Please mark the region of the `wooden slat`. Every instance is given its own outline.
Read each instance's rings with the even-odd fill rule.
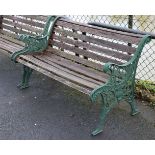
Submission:
[[[23,42],[8,36],[3,34],[0,34],[0,38],[6,41],[9,41],[10,44],[11,42],[21,46],[24,46],[25,44]]]
[[[101,72],[91,68],[85,66],[66,59],[51,53],[46,53],[46,54],[38,56],[34,56],[37,57],[43,57],[43,59],[46,59],[65,68],[69,69],[83,75],[91,78],[101,82],[104,83],[106,82],[109,77],[108,75],[103,73],[103,71]]]
[[[66,21],[58,20],[56,24],[57,26],[61,26],[67,28],[74,29],[74,30],[88,33],[97,35],[103,37],[111,39],[119,40],[127,43],[138,44],[141,39],[142,38],[133,37],[129,35],[124,35],[120,33],[122,32],[118,33],[117,31],[117,33],[111,30],[111,32],[108,28],[107,30],[103,29],[98,29],[97,27],[95,28],[88,25],[89,26],[84,26],[80,24],[74,24],[73,22],[69,21],[68,22]]]
[[[0,43],[1,41],[0,48],[1,48],[5,49],[11,52],[12,53],[17,50],[23,49],[24,46],[22,45],[24,44],[20,45],[17,40],[17,44],[16,42],[12,42],[11,38],[10,40],[8,40],[4,38],[1,38],[0,36]]]
[[[13,27],[2,24],[2,28],[5,29],[6,29],[13,32],[20,34],[24,34],[35,35],[31,33],[21,29],[17,29]]]
[[[41,33],[42,31],[43,30],[39,29],[33,27],[29,25],[24,25],[20,23],[15,23],[17,22],[10,21],[3,19],[3,24],[12,25],[10,26],[15,26],[17,28],[23,29],[33,32],[37,33]]]
[[[95,60],[106,63],[107,62],[111,62],[119,64],[123,64],[122,63],[121,61],[118,61],[109,57],[109,58],[105,56],[97,55],[96,53],[90,52],[82,49],[76,48],[78,47],[68,45],[61,42],[56,42],[58,41],[53,40],[52,45],[58,47],[62,49],[69,50],[69,51],[77,53],[77,54],[85,56],[94,60]]]
[[[124,45],[122,44],[116,43],[101,39],[97,38],[96,38],[93,36],[88,36],[81,34],[80,34],[66,30],[62,29],[58,27],[55,27],[55,33],[59,33],[60,35],[64,36],[68,37],[67,36],[75,38],[78,38],[80,40],[91,43],[105,47],[110,47],[108,48],[116,49],[121,51],[126,52],[130,54],[133,54],[136,50],[136,48],[129,46]]]
[[[93,83],[94,84],[101,85],[102,83],[98,81],[93,79],[90,77],[88,77],[76,72],[75,70],[71,70],[68,68],[63,67],[60,65],[52,61],[46,57],[46,54],[44,58],[44,56],[39,56],[35,55],[37,56],[32,56],[34,57],[41,61],[46,63],[60,70],[61,71],[63,71],[70,75],[73,75],[80,78],[88,81]]]
[[[69,74],[66,72],[55,67],[48,64],[44,62],[29,56],[26,56],[26,60],[30,63],[37,65],[40,67],[41,67],[53,73],[53,74],[57,74],[56,75],[64,78],[75,83],[77,83],[88,88],[92,89],[97,87],[98,85],[83,79],[71,74]]]
[[[17,36],[18,35],[14,33],[10,33],[13,31],[9,32],[5,30],[1,29],[0,30],[1,32],[0,33],[5,36],[11,37],[12,38],[16,38]]]
[[[101,71],[103,70],[103,65],[95,63],[91,61],[89,61],[85,59],[83,59],[79,57],[74,56],[70,54],[63,52],[59,51],[61,50],[53,49],[52,47],[48,47],[47,51],[48,51],[55,54],[60,56],[63,57],[64,57],[71,60],[82,64],[93,68]]]
[[[33,20],[27,20],[27,19],[21,18],[17,16],[3,15],[3,16],[6,21],[6,19],[13,20],[18,22],[21,22],[21,23],[27,24],[32,26],[35,26],[40,28],[43,28],[45,24],[36,21],[33,21]],[[7,18],[5,19],[5,18]],[[22,16],[21,16],[22,17]]]
[[[43,22],[46,22],[47,21],[47,17],[39,15],[20,15],[23,17],[29,18]]]
[[[4,42],[0,41],[0,48],[4,49],[5,50],[9,51],[10,55],[11,54],[15,52],[22,49],[22,47],[16,47],[9,44],[8,46],[8,44],[4,44]],[[16,50],[15,51],[15,49],[16,49]]]
[[[72,82],[67,80],[52,73],[47,70],[42,68],[43,67],[39,67],[34,64],[31,64],[26,61],[25,60],[24,58],[26,57],[21,57],[23,58],[18,58],[18,59],[17,61],[37,71],[42,73],[47,76],[60,82],[66,85],[79,91],[88,95],[89,95],[92,89],[87,88],[83,87],[80,86]]]
[[[17,48],[23,48],[23,46],[21,46],[12,42],[11,42],[7,40],[2,39],[4,38],[0,38],[1,45],[2,44],[7,44],[9,47],[10,45]]]
[[[74,45],[77,47],[81,47],[85,49],[86,50],[90,50],[96,52],[96,53],[105,54],[109,56],[110,56],[124,60],[128,60],[131,59],[132,56],[130,55],[115,51],[99,47],[100,46],[95,46],[91,44],[86,42],[82,42],[77,40],[75,40],[68,38],[62,36],[54,35],[53,39],[58,40],[61,42],[62,42]],[[51,42],[52,44],[52,41]]]
[[[125,32],[117,30],[105,28],[100,27],[86,24],[84,23],[74,21],[67,18],[62,18],[59,20],[64,21],[70,23],[77,24],[75,25],[80,25],[86,27],[94,28],[98,30],[103,30],[108,32],[112,32],[123,35],[134,37],[139,38],[143,38],[144,35],[143,34],[139,34],[130,32]]]
[[[20,48],[14,46],[10,44],[9,45],[4,43],[5,42],[1,42],[0,40],[0,48],[7,51],[10,55],[16,51],[20,50],[21,48],[22,50],[22,47]]]

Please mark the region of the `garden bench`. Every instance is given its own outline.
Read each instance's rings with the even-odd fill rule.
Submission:
[[[19,87],[22,88],[27,88],[29,85],[29,79],[33,69],[58,81],[90,96],[92,102],[96,101],[97,97],[101,97],[101,110],[98,127],[91,134],[95,135],[103,131],[105,117],[110,110],[122,100],[127,101],[131,107],[131,114],[134,115],[138,113],[134,98],[134,91],[136,68],[144,45],[151,41],[151,37],[148,35],[138,34],[131,32],[123,32],[119,30],[75,22],[64,17],[50,16],[48,18],[45,16],[1,16],[0,25],[0,51],[9,55],[13,61],[18,62],[24,65],[23,79]]]

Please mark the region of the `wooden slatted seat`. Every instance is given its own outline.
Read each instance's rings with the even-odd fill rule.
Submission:
[[[40,52],[34,51],[31,53],[24,53],[19,55],[16,61],[24,65],[24,71],[22,88],[27,87],[31,71],[36,70],[54,79],[80,91],[91,96],[92,101],[96,100],[97,96],[101,96],[103,106],[99,126],[92,134],[95,135],[101,132],[103,128],[104,118],[107,113],[121,100],[124,99],[130,103],[133,116],[138,113],[134,102],[134,86],[136,69],[139,58],[144,45],[150,41],[150,36],[128,32],[124,32],[108,28],[103,28],[86,24],[74,22],[66,18],[58,18],[53,24],[52,30],[50,31],[50,36],[48,40],[48,47]],[[0,51],[1,51],[11,56],[25,47],[25,44],[16,38],[21,34],[38,35],[43,31],[43,27],[46,26],[47,16],[1,16]]]

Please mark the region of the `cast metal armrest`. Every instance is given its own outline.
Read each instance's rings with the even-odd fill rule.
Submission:
[[[50,36],[51,35],[56,22],[59,18],[62,18],[62,16],[49,16],[44,28],[43,32],[39,35],[35,36],[28,35],[26,34],[22,34],[18,35],[17,39],[25,43],[25,45],[23,49],[15,52],[15,53],[12,54],[11,59],[12,61],[16,62],[17,57],[19,57],[21,55],[32,54],[37,53],[44,52],[48,46],[48,43]]]

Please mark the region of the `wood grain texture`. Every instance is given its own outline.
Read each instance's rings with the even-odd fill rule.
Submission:
[[[106,63],[109,62],[117,63],[118,64],[122,64],[122,62],[117,60],[114,58],[113,59],[109,57],[107,57],[104,55],[99,55],[93,52],[91,52],[78,48],[74,46],[71,46],[67,44],[64,44],[60,42],[53,41],[52,44],[54,46],[56,46],[62,49],[68,50],[69,51],[74,52],[80,55],[85,56],[94,60]]]
[[[77,33],[67,30],[57,27],[55,27],[55,34],[56,32],[58,37],[58,33],[61,36],[67,37],[67,36],[71,38],[74,37],[72,38],[77,38],[76,40],[78,39],[82,41],[83,41],[97,45],[105,47],[114,49],[119,50],[123,52],[128,52],[126,53],[132,54],[134,53],[136,49],[134,47],[128,46],[128,44],[125,45],[121,44],[106,40],[100,39],[94,36],[95,35],[90,36]],[[55,36],[56,36],[56,34],[54,35],[53,33],[52,39]]]
[[[56,24],[57,26],[66,27],[64,28],[74,29],[74,30],[88,33],[97,35],[103,37],[117,40],[122,41],[127,43],[138,44],[141,39],[140,37],[136,36],[136,37],[131,34],[129,34],[125,33],[125,34],[121,32],[107,29],[99,29],[98,27],[94,28],[93,26],[88,26],[90,25],[85,26],[80,24],[76,24],[72,22],[68,21],[59,20]]]
[[[78,73],[79,74],[86,76],[101,82],[106,82],[107,78],[109,77],[108,75],[104,73],[93,69],[85,66],[81,64],[77,63],[76,63],[72,61],[56,55],[51,53],[46,53],[46,54],[39,56],[34,56],[39,58],[41,57],[43,59],[47,60],[56,64],[63,67],[65,70],[65,68]]]
[[[14,21],[10,21],[3,19],[3,24],[13,26],[15,26],[16,29],[19,29],[17,28],[27,30],[31,32],[41,33],[42,31],[42,29],[38,29],[38,28],[32,25],[22,24],[24,23],[19,23]]]
[[[17,22],[18,22],[32,26],[39,27],[39,28],[43,28],[45,24],[43,23],[32,20],[29,20],[25,18],[22,18],[22,16],[14,16],[7,15],[3,16],[4,20],[10,21],[14,21],[13,20]]]
[[[87,27],[93,28],[97,30],[102,30],[116,33],[128,36],[130,36],[138,38],[143,38],[144,35],[143,34],[131,33],[132,32],[128,33],[130,32],[125,32],[117,30],[104,28],[94,26],[79,22],[74,21],[69,19],[70,18],[62,18],[58,21],[62,21],[66,22],[71,23],[82,26]]]
[[[96,53],[101,54],[105,54],[112,57],[118,58],[123,60],[127,60],[131,59],[132,56],[128,54],[123,52],[118,52],[115,48],[115,52],[114,49],[110,49],[106,48],[103,46],[97,46],[93,44],[92,45],[89,41],[89,43],[85,41],[80,41],[77,39],[76,41],[74,38],[74,40],[70,38],[63,37],[63,36],[56,35],[52,38],[55,40],[57,40],[64,43],[65,44],[75,45],[76,48],[81,47],[84,49],[82,50],[90,51],[94,51]],[[52,45],[52,40],[51,43]]]
[[[53,47],[48,47],[47,51],[48,51],[55,54],[65,58],[76,62],[84,65],[95,69],[98,70],[102,71],[103,69],[103,65],[102,65],[98,63],[92,62],[94,61],[89,61],[78,56],[72,55],[68,53],[64,52],[61,52],[60,50],[52,48]]]
[[[23,58],[18,58],[18,59],[17,61],[39,72],[40,72],[49,77],[66,85],[70,87],[79,91],[88,95],[91,93],[92,89],[91,89],[84,87],[79,86],[79,85],[65,79],[54,74],[50,72],[46,69],[42,68],[42,65],[41,67],[37,66],[34,64],[32,64],[28,62]]]

